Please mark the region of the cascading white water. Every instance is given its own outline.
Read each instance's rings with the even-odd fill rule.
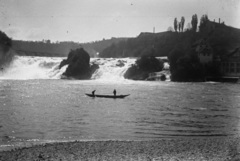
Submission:
[[[15,56],[13,61],[12,62],[8,67],[1,70],[0,75],[0,79],[59,79],[65,70],[67,66],[66,66],[61,69],[59,69],[59,65],[63,58],[42,57],[38,57],[20,56]]]
[[[99,70],[98,68],[92,76],[92,79],[109,80],[124,80],[124,78],[123,76],[126,71],[131,65],[135,63],[136,59],[134,58],[117,58],[119,59],[113,58],[106,58],[108,59],[100,58],[93,58],[91,61],[91,63],[98,64],[99,66]]]
[[[67,65],[59,69],[59,65],[61,61],[66,58],[45,57],[41,57],[19,56],[15,56],[14,60],[13,61],[10,65],[9,67],[5,68],[0,71],[0,79],[60,79],[62,74],[64,73],[67,67]],[[126,58],[118,59],[110,58],[104,59],[106,58],[91,58],[90,63],[93,64],[97,64],[100,66],[99,67],[92,76],[92,79],[107,80],[124,80],[123,75],[128,68],[133,64],[134,64],[136,59]]]

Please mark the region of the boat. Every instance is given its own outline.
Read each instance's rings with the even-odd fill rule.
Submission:
[[[108,98],[124,98],[130,95],[131,94],[125,95],[100,95],[94,94],[96,95],[84,93],[88,96],[91,97],[95,97]]]

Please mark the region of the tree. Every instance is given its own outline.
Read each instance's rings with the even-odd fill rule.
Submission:
[[[172,32],[175,30],[170,26],[167,28],[167,31]]]
[[[200,20],[199,31],[202,32],[203,32],[206,26],[208,21],[209,21],[208,16],[205,14],[204,16],[203,14]]]
[[[176,17],[174,20],[174,29],[176,33],[178,29],[178,22]]]
[[[169,53],[168,58],[170,65],[170,69],[171,73],[175,73],[174,72],[177,68],[177,62],[180,57],[184,56],[184,54],[183,49],[176,47]]]
[[[192,25],[192,29],[195,33],[197,31],[197,27],[198,21],[197,14],[194,14],[192,17],[191,23]]]
[[[135,62],[137,63],[133,65],[125,72],[124,77],[124,78],[136,80],[144,80],[149,77],[149,73],[162,71],[163,67],[164,67],[164,63],[161,59],[159,60],[152,56],[140,56],[142,57]]]
[[[189,30],[190,31],[192,27],[190,22],[189,24],[188,22],[187,26],[187,30]]]
[[[136,63],[139,68],[140,69],[144,71],[154,72],[161,71],[163,68],[163,61],[161,60],[159,60],[152,56],[148,56],[144,55],[145,56],[141,56],[141,58],[136,61]]]
[[[199,81],[203,80],[204,76],[204,69],[200,62],[199,61],[198,57],[194,50],[190,49],[192,48],[184,49],[180,47],[176,47],[169,53],[168,57],[170,65],[171,79],[173,81]]]
[[[183,33],[183,31],[185,21],[185,19],[182,15],[181,22],[181,29]]]
[[[178,23],[178,29],[180,33],[181,30],[181,22]]]

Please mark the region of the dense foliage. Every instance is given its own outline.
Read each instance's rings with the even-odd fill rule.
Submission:
[[[171,76],[171,80],[174,81],[181,81],[179,82],[185,81],[183,82],[189,81],[193,82],[194,81],[204,81],[207,76],[214,77],[220,77],[221,75],[218,62],[212,62],[207,64],[203,64],[200,62],[196,52],[194,50],[188,49],[176,48],[168,55],[170,66]]]
[[[197,30],[198,19],[197,14],[194,14],[192,17],[191,23],[192,25],[192,29],[195,33]]]
[[[150,56],[142,56],[141,58],[136,61],[136,64],[140,70],[150,72],[154,72],[161,71],[163,68],[163,61],[159,60],[152,56],[148,57]]]
[[[207,15],[203,15],[200,20],[199,30],[200,32],[204,32],[206,29],[207,24],[209,20]]]
[[[194,52],[196,51],[191,51],[190,49],[176,48],[175,49],[171,51],[168,57],[169,59],[171,75],[171,80],[174,81],[203,81],[204,79],[204,68],[201,63],[200,63],[196,53]]]

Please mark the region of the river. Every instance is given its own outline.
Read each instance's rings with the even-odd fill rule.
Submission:
[[[57,69],[56,67],[61,58],[40,58],[22,57],[16,59],[12,66],[0,75],[0,142],[1,148],[18,144],[30,144],[34,143],[76,140],[155,140],[163,138],[178,137],[214,137],[239,136],[240,108],[240,88],[239,84],[222,83],[211,82],[205,83],[188,83],[160,82],[136,81],[126,80],[122,78],[123,71],[127,69],[126,67],[115,70],[109,70],[108,75],[104,75],[101,80],[101,74],[104,70],[97,72],[94,80],[63,80],[58,78],[63,71]],[[95,94],[112,94],[114,88],[117,90],[117,94],[129,94],[131,95],[123,99],[91,98],[84,94],[96,90]],[[109,59],[101,60],[103,66],[109,64]],[[129,59],[128,66],[134,61]],[[38,63],[44,61],[46,63]]]

